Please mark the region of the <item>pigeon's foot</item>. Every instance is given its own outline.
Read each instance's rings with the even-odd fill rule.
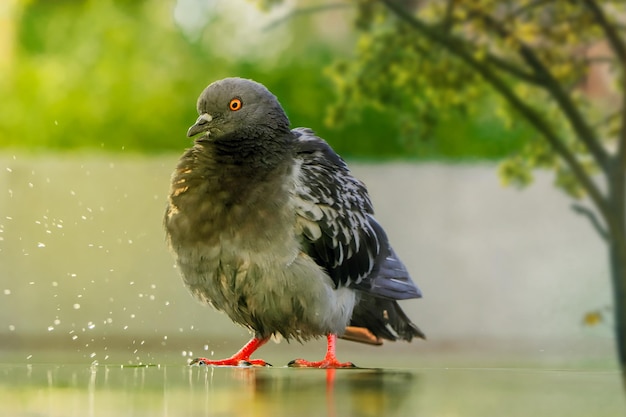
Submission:
[[[296,359],[288,363],[289,367],[319,368],[325,369],[338,368],[357,368],[354,364],[350,362],[343,363],[338,361],[335,354],[336,346],[337,336],[333,334],[329,334],[327,337],[327,351],[323,360],[316,362],[307,361],[302,359]]]
[[[213,360],[201,357],[193,359],[188,365],[223,366],[254,366],[263,367],[270,366],[272,365],[261,359],[250,359],[250,356],[261,346],[267,342],[269,338],[260,339],[256,337],[252,339],[230,358],[219,360]]]
[[[221,360],[211,360],[206,358],[200,357],[192,360],[188,365],[207,366],[236,366],[234,367],[243,366],[268,367],[272,366],[271,364],[261,359],[244,359],[233,357]]]
[[[288,367],[307,368],[332,369],[337,368],[357,368],[354,364],[350,362],[340,362],[335,358],[325,358],[324,360],[315,362],[308,361],[301,359],[296,359],[288,363]]]

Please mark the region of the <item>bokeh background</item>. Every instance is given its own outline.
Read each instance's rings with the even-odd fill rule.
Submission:
[[[328,114],[337,99],[333,82],[338,58],[349,59],[354,48],[353,10],[344,4],[325,7],[313,13],[298,13],[296,3],[288,1],[266,12],[250,1],[165,0],[64,0],[4,0],[0,10],[0,361],[32,362],[175,363],[197,354],[222,356],[247,339],[248,332],[231,324],[227,318],[195,302],[185,291],[165,243],[162,222],[170,174],[182,149],[191,145],[184,132],[196,120],[195,100],[209,82],[228,76],[250,77],[265,84],[280,99],[294,126],[310,126],[348,160],[355,174],[368,185],[379,219],[426,297],[402,305],[429,337],[428,341],[374,348],[341,342],[339,356],[379,366],[390,366],[408,362],[415,366],[454,362],[552,366],[584,363],[615,369],[608,262],[603,243],[585,219],[571,211],[569,199],[553,187],[551,176],[538,174],[535,185],[524,191],[502,187],[496,174],[498,161],[520,149],[531,133],[522,126],[506,127],[487,96],[482,110],[473,115],[449,114],[434,128],[419,132],[405,129],[401,120],[385,108],[364,108],[340,125]],[[307,349],[322,354],[323,342],[304,345],[282,343],[263,350],[263,357],[273,363],[283,364]]]

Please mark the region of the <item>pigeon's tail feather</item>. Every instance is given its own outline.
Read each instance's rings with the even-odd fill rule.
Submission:
[[[414,337],[426,339],[425,334],[413,323],[410,320],[402,310],[396,301],[384,298],[375,297],[366,293],[362,293],[359,301],[355,308],[351,319],[350,326],[360,327],[368,329],[375,337],[394,341],[399,340],[411,341]],[[351,333],[349,331],[347,339],[354,340],[354,338],[349,337]]]
[[[391,247],[389,247],[387,256],[380,264],[378,268],[370,278],[371,285],[369,292],[377,296],[395,300],[418,298],[422,298],[422,292],[413,281],[404,265],[399,259]]]

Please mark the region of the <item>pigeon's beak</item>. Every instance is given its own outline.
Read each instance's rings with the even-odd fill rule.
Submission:
[[[207,113],[204,113],[199,116],[194,125],[190,127],[187,133],[187,137],[192,137],[200,133],[208,132],[209,128],[209,124],[213,119],[211,115]]]

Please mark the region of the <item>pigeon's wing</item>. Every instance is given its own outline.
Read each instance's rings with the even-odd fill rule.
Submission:
[[[294,174],[295,179],[294,200],[296,211],[296,228],[302,242],[303,250],[325,270],[337,286],[348,286],[381,297],[392,299],[420,298],[421,293],[411,279],[405,267],[390,246],[385,232],[374,218],[372,204],[364,184],[352,176],[346,164],[330,147],[327,143],[315,135],[310,129],[299,128],[292,131],[298,137]]]

